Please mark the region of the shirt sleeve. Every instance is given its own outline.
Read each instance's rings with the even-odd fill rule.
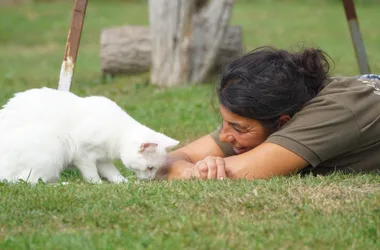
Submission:
[[[345,106],[330,98],[317,98],[310,103],[293,116],[291,120],[268,138],[267,142],[275,143],[295,153],[304,159],[314,167],[325,161],[355,149],[359,145],[360,131],[352,111]]]
[[[217,129],[211,133],[210,134],[210,135],[222,151],[225,157],[230,157],[228,156],[236,155],[236,153],[234,151],[232,146],[228,143],[222,142],[219,140],[219,136],[222,128],[222,125],[219,125]]]

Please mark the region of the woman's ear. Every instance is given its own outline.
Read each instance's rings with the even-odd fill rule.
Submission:
[[[278,129],[280,128],[290,120],[292,118],[288,115],[281,115],[278,121]]]

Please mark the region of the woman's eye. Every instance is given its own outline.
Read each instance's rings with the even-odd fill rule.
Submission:
[[[233,129],[239,133],[243,133],[244,132],[240,130],[234,126],[233,125]]]

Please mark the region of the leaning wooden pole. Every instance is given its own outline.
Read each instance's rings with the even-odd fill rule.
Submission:
[[[353,0],[342,0],[347,20],[349,26],[350,32],[354,47],[361,75],[362,74],[366,74],[370,73],[370,70],[364,44],[362,38],[361,34],[354,4]]]
[[[59,82],[58,86],[58,90],[66,91],[70,91],[70,88],[75,66],[77,56],[79,47],[82,30],[83,25],[87,6],[87,0],[74,0],[74,4],[73,9],[71,23],[68,34],[63,62],[61,68]]]

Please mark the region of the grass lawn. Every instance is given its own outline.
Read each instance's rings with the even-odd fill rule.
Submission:
[[[138,182],[132,173],[122,168],[123,173],[131,178],[128,184],[116,185],[112,184],[92,185],[85,183],[75,171],[66,171],[61,177],[68,185],[39,185],[32,187],[25,184],[10,185],[0,184],[0,249],[240,249],[380,249],[380,175],[334,175],[323,177],[305,177],[275,178],[268,181],[234,181]],[[79,95],[101,94],[113,99],[139,121],[157,130],[180,140],[184,144],[211,131],[218,125],[219,117],[211,106],[213,85],[209,83],[199,86],[187,86],[168,89],[160,89],[147,84],[150,75],[125,76],[106,83],[101,82],[99,55],[99,41],[101,28],[129,24],[148,25],[148,15],[146,1],[135,3],[89,1],[72,91]],[[359,72],[348,28],[340,1],[283,1],[236,1],[231,24],[242,26],[246,51],[265,44],[287,48],[301,42],[323,48],[336,63],[331,75],[357,75]],[[13,93],[34,87],[48,86],[56,88],[71,16],[72,1],[0,8],[0,105],[4,104]],[[380,74],[380,54],[379,5],[373,1],[358,1],[357,12],[372,72]]]

